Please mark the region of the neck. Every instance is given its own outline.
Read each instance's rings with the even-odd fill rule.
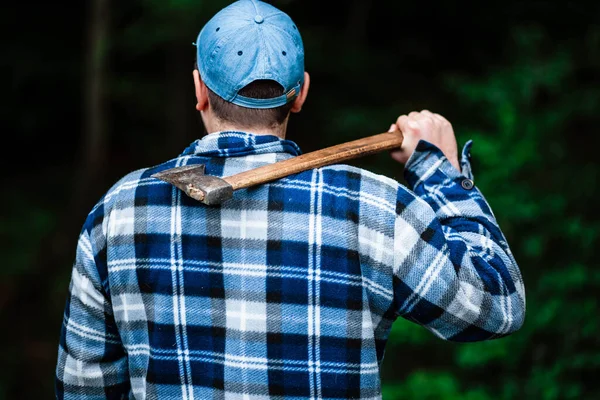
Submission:
[[[260,127],[246,127],[234,125],[227,125],[215,130],[210,131],[206,130],[208,134],[220,132],[225,131],[237,131],[249,133],[256,135],[271,135],[276,136],[284,140],[286,135],[285,129],[262,128]]]
[[[272,127],[256,126],[245,126],[214,119],[204,118],[204,125],[208,134],[210,134],[225,131],[238,131],[245,132],[257,135],[272,135],[285,140],[288,120],[287,118],[282,124]]]

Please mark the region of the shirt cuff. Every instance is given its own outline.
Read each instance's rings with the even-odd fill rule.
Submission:
[[[434,174],[438,170],[451,179],[465,180],[463,179],[471,180],[472,185],[473,175],[470,161],[471,157],[470,150],[472,146],[472,140],[467,141],[462,150],[460,163],[461,167],[461,173],[454,167],[439,148],[431,143],[424,140],[420,140],[415,150],[405,165],[404,176],[410,188],[414,190],[417,186]]]

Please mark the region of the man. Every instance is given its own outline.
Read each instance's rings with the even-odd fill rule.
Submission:
[[[233,198],[219,206],[206,206],[150,175],[175,166],[203,163],[207,174],[225,176],[299,155],[299,148],[285,137],[289,114],[300,112],[309,92],[309,76],[304,70],[303,44],[297,28],[287,14],[258,0],[239,0],[219,12],[202,28],[197,41],[197,67],[193,74],[198,109],[209,134],[191,144],[179,156],[160,165],[130,173],[114,185],[89,213],[80,234],[58,354],[56,392],[60,399],[380,399],[381,389],[379,373],[390,328],[397,316],[421,325],[443,340],[467,342],[503,337],[521,328],[525,312],[525,293],[520,273],[505,238],[483,196],[473,184],[467,143],[459,164],[456,140],[451,126],[444,117],[426,110],[401,115],[389,130],[404,132],[404,145],[391,155],[403,165],[408,187],[386,177],[344,164],[307,171],[267,184],[235,192]]]

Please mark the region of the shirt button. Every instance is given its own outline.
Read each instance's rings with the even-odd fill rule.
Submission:
[[[466,190],[471,190],[474,186],[474,182],[470,179],[466,178],[461,181],[461,186]]]

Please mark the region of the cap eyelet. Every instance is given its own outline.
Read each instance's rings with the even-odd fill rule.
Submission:
[[[217,33],[220,29],[220,27],[217,27],[216,29]]]
[[[241,51],[238,51],[237,55],[238,53],[238,56],[241,56],[243,53],[243,51],[239,50]]]
[[[285,56],[287,55],[287,52],[286,51],[282,51],[282,55]]]

